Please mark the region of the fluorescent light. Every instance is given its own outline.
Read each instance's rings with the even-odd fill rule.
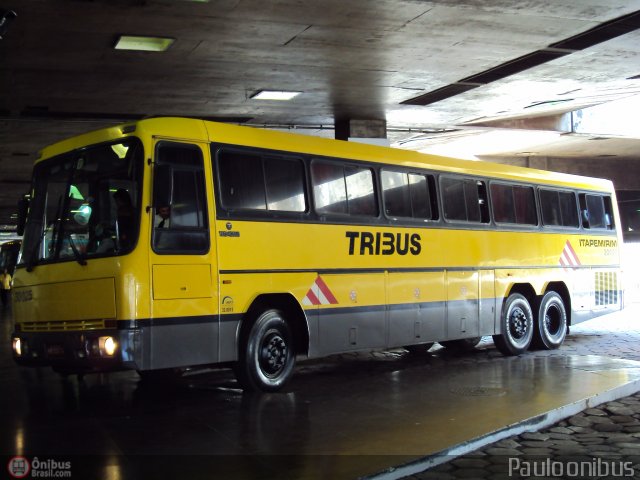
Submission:
[[[301,94],[303,92],[295,91],[280,91],[264,90],[260,90],[249,98],[256,100],[270,100],[285,101],[290,100]]]
[[[114,48],[120,50],[151,51],[165,51],[175,42],[175,38],[161,37],[153,37],[139,36],[121,35],[118,40]]]

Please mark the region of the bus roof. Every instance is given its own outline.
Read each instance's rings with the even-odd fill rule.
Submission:
[[[197,119],[170,117],[157,117],[120,125],[90,132],[58,142],[43,149],[38,161],[66,152],[93,144],[115,140],[133,135],[142,137],[153,136],[184,140],[263,148],[279,151],[366,161],[461,174],[483,176],[515,181],[539,183],[585,189],[613,191],[612,182],[608,180],[482,161],[464,160],[400,149],[329,139],[294,133],[279,132],[271,130],[244,126],[239,126]]]

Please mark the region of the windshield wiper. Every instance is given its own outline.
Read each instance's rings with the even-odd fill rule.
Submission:
[[[87,262],[83,254],[79,252],[79,251],[76,246],[74,241],[71,236],[71,234],[65,234],[68,239],[73,253],[76,260],[80,265],[85,266],[87,265]]]
[[[67,238],[75,259],[79,264],[83,266],[87,265],[87,262],[85,258],[82,253],[78,250],[76,245],[70,233],[67,232],[64,227],[64,224],[61,223],[60,228],[60,232],[63,240]],[[67,218],[64,223],[68,222]]]

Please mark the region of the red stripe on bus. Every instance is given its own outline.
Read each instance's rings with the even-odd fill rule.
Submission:
[[[309,290],[307,294],[307,298],[308,298],[312,305],[320,305],[321,303],[317,296],[315,294],[312,290]]]
[[[315,282],[318,287],[325,297],[326,297],[330,304],[337,304],[338,302],[334,295],[333,295],[331,291],[324,281],[323,281],[321,277],[317,277],[316,282]]]
[[[570,242],[568,241],[567,240],[566,247],[568,248],[572,255],[574,260],[575,260],[576,265],[581,265],[581,263],[577,255]]]

